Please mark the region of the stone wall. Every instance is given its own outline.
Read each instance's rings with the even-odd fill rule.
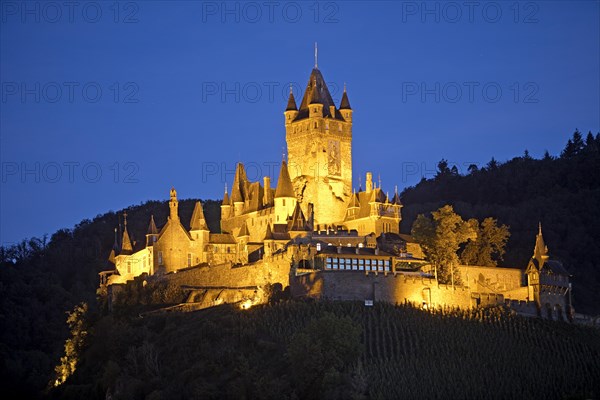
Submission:
[[[367,300],[384,301],[392,303],[400,303],[409,302],[432,307],[451,305],[466,308],[477,304],[472,300],[470,291],[466,288],[461,286],[439,285],[432,279],[390,273],[386,274],[378,274],[353,271],[317,271],[294,278],[291,287],[293,296],[303,296],[317,298],[323,298],[335,300]]]

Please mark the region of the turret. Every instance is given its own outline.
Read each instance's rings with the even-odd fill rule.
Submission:
[[[282,161],[277,187],[275,193],[274,205],[275,207],[275,224],[283,224],[287,223],[287,219],[294,209],[296,203],[296,199],[286,162]]]
[[[173,186],[170,192],[170,200],[169,204],[170,210],[170,214],[169,219],[172,221],[177,221],[179,220],[178,211],[178,206],[177,193],[174,187]]]
[[[243,214],[247,180],[244,168],[242,163],[238,163],[236,168],[236,172],[232,189],[231,202],[234,208],[234,215],[237,216]]]
[[[154,245],[158,238],[158,231],[152,214],[151,216],[146,236],[146,246],[149,247]]]
[[[346,89],[346,85],[344,85],[344,90],[342,98],[340,104],[339,110],[341,113],[343,118],[348,122],[352,123],[352,115],[353,111],[350,105],[348,98]]]
[[[231,214],[231,208],[230,199],[228,194],[227,185],[225,185],[225,190],[223,200],[221,206],[221,220],[224,220],[229,218]]]
[[[285,125],[288,125],[292,123],[298,114],[298,111],[292,89],[292,87],[290,84],[290,91],[287,105],[286,109],[284,113],[285,119]]]

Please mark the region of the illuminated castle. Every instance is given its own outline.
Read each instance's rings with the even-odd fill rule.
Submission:
[[[534,258],[527,271],[530,283],[523,287],[523,271],[519,269],[460,266],[463,286],[440,285],[427,271],[421,248],[409,236],[400,234],[401,204],[397,190],[391,199],[374,183],[372,174],[367,172],[364,190],[352,191],[352,135],[353,113],[345,87],[339,107],[335,105],[322,75],[315,62],[299,108],[291,91],[284,114],[288,160],[282,162],[276,186],[272,187],[270,177],[264,177],[262,183],[248,180],[243,164],[237,164],[234,180],[229,193],[226,187],[221,208],[220,233],[210,232],[201,203],[197,201],[187,230],[179,219],[177,192],[171,188],[168,219],[160,231],[151,217],[143,247],[134,249],[129,236],[126,218],[122,239],[116,241],[111,258],[116,270],[101,272],[101,286],[110,294],[131,280],[155,281],[162,280],[188,289],[187,302],[201,308],[225,302],[248,304],[265,301],[265,287],[290,288],[292,295],[349,300],[380,300],[398,303],[408,301],[425,306],[451,305],[465,307],[506,302],[526,314],[548,306],[554,314],[565,316],[570,309],[568,274],[548,259],[540,230]]]

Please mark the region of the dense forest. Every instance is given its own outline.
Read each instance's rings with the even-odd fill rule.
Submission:
[[[359,302],[313,302],[287,301],[243,310],[233,306],[223,306],[194,313],[178,314],[140,315],[136,308],[121,309],[96,321],[88,333],[89,345],[81,354],[77,370],[67,382],[50,393],[55,399],[105,399],[108,393],[114,399],[368,399],[477,398],[496,399],[573,399],[596,398],[600,395],[600,331],[594,328],[518,316],[501,307],[461,311],[452,309],[429,311],[420,310],[408,305],[377,304],[371,308]]]
[[[144,318],[129,318],[126,310],[120,315],[106,316],[96,302],[98,272],[110,268],[107,258],[123,223],[121,210],[83,221],[72,229],[61,229],[49,237],[28,239],[8,248],[0,247],[0,380],[5,398],[37,398],[56,378],[54,370],[64,356],[65,342],[74,329],[67,324],[68,313],[83,301],[89,306],[86,313],[88,335],[84,341],[81,366],[60,391],[51,392],[51,396],[68,397],[80,393],[96,398],[105,389],[123,387],[123,393],[132,393],[132,398],[145,394],[148,387],[160,398],[175,387],[165,384],[171,380],[181,385],[198,380],[203,386],[190,385],[198,390],[216,393],[236,382],[229,390],[245,390],[249,398],[258,390],[273,393],[280,389],[286,397],[310,397],[298,387],[300,380],[315,379],[335,396],[361,398],[366,394],[378,398],[390,393],[412,397],[436,397],[449,387],[449,374],[443,374],[432,357],[448,357],[452,350],[467,351],[468,357],[449,358],[446,365],[475,374],[475,366],[490,368],[493,375],[519,376],[520,364],[506,359],[495,368],[491,360],[499,357],[488,348],[489,342],[470,338],[469,329],[487,329],[486,335],[492,335],[497,324],[477,324],[468,317],[431,317],[415,310],[376,307],[371,314],[362,314],[356,305],[325,305],[323,310],[336,315],[335,323],[351,333],[358,323],[359,361],[347,361],[352,370],[341,368],[319,377],[309,376],[311,371],[293,372],[294,354],[301,358],[301,351],[290,348],[289,338],[301,331],[311,340],[311,319],[300,310],[317,305],[288,305],[259,308],[243,315],[226,308],[194,315]],[[502,265],[525,267],[532,252],[538,221],[542,222],[546,241],[552,256],[562,261],[573,275],[576,312],[600,314],[600,208],[600,137],[589,134],[585,139],[576,131],[560,155],[534,159],[527,154],[502,163],[493,160],[484,168],[471,167],[468,175],[460,175],[456,168],[442,161],[437,176],[403,192],[403,232],[409,233],[417,215],[450,203],[463,218],[493,217],[510,228],[510,237]],[[521,349],[525,343],[532,349],[527,356],[538,362],[537,373],[542,362],[554,365],[556,385],[566,395],[582,395],[589,386],[576,379],[570,381],[557,375],[560,368],[550,360],[535,358],[538,350],[564,351],[559,357],[565,362],[574,363],[585,354],[597,354],[598,337],[586,330],[557,323],[509,318],[520,323],[498,330],[498,340]],[[231,348],[217,349],[219,336],[230,341],[235,324],[253,325],[257,347],[249,347],[248,352],[261,352],[260,357],[247,352],[239,362],[224,358],[225,365],[234,368],[217,380],[212,373],[221,370],[215,355],[232,357]],[[151,201],[127,208],[129,232],[136,247],[142,246],[151,214],[159,226],[166,222],[168,211],[166,202]],[[220,201],[203,201],[209,229],[219,232]],[[147,349],[160,363],[160,375],[147,377],[136,357],[145,357]],[[532,331],[553,331],[566,342],[534,342]],[[178,211],[185,226],[190,220],[195,200],[181,200]],[[273,313],[290,313],[273,325],[282,332],[262,331]],[[439,332],[453,332],[466,342],[439,341]],[[194,366],[184,353],[187,349],[190,355],[207,356],[206,365]],[[141,388],[134,385],[135,379],[156,379],[157,384]],[[390,321],[364,319],[383,312],[395,315]],[[172,349],[179,339],[182,347],[172,354],[180,357],[171,359],[166,349]],[[457,381],[475,395],[476,386],[469,388],[465,374]],[[351,377],[353,384],[344,383],[336,389],[327,385],[333,382],[346,382]],[[179,362],[189,370],[166,370]],[[136,371],[143,377],[123,381],[123,377],[135,375]],[[264,322],[249,324],[250,314]],[[519,397],[516,393],[498,389],[508,397]],[[277,380],[279,370],[292,375]],[[422,321],[414,329],[406,327],[416,320]],[[409,363],[401,354],[405,351],[413,357]],[[276,374],[273,383],[261,375]],[[204,340],[209,347],[192,348]],[[346,310],[354,325],[350,326],[344,315]],[[429,382],[427,388],[416,384],[424,380]],[[431,343],[444,347],[429,349]],[[536,380],[550,378],[535,374]],[[402,390],[393,382],[402,382]],[[519,346],[512,335],[519,336]]]
[[[490,216],[509,227],[510,235],[501,266],[525,268],[532,254],[539,222],[542,223],[544,238],[552,258],[560,260],[572,275],[575,312],[595,314],[600,312],[600,133],[595,136],[590,132],[585,138],[576,130],[559,156],[553,157],[547,151],[543,159],[533,159],[526,150],[524,155],[502,163],[493,159],[484,167],[470,166],[468,175],[460,175],[456,166],[449,165],[445,160],[439,161],[437,175],[431,179],[424,179],[414,187],[406,188],[402,194],[403,205],[401,231],[409,233],[418,214],[429,213],[449,203],[464,219],[475,218],[481,220]]]

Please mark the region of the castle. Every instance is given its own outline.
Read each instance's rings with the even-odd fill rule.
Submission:
[[[353,113],[345,86],[339,107],[335,105],[322,74],[315,63],[299,106],[291,90],[284,114],[288,160],[282,162],[276,186],[272,187],[270,177],[264,177],[263,182],[249,182],[242,163],[236,166],[235,177],[229,194],[226,186],[221,208],[220,233],[210,232],[201,202],[197,201],[187,230],[179,218],[177,193],[173,187],[170,192],[169,218],[159,231],[152,216],[142,248],[134,248],[129,236],[125,213],[122,237],[116,241],[110,259],[116,268],[101,273],[101,287],[111,298],[127,283],[141,279],[145,283],[160,280],[185,288],[187,294],[186,309],[204,308],[223,303],[237,303],[247,306],[266,301],[266,288],[289,288],[292,296],[364,301],[368,305],[374,301],[411,302],[425,307],[446,306],[470,307],[503,302],[522,314],[543,315],[552,318],[568,318],[571,312],[569,275],[559,263],[549,258],[540,227],[536,240],[534,254],[525,272],[518,268],[459,266],[463,285],[442,285],[427,270],[428,265],[419,246],[410,236],[399,233],[402,205],[397,190],[391,198],[374,182],[372,173],[366,173],[365,189],[352,190],[352,137]]]

